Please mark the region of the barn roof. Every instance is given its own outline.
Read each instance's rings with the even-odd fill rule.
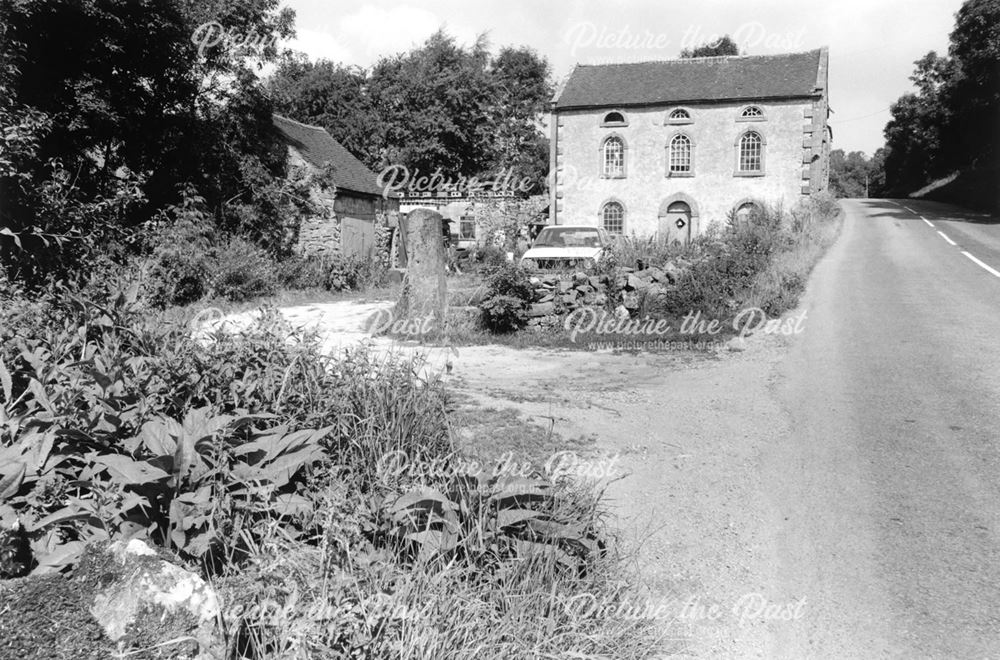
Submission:
[[[279,115],[273,115],[273,122],[289,146],[294,147],[308,163],[319,168],[331,163],[333,183],[337,188],[364,194],[381,195],[383,191],[377,183],[377,176],[336,140],[322,127],[305,124]]]
[[[824,48],[806,52],[774,55],[709,57],[630,63],[576,66],[555,101],[556,109],[685,103],[704,101],[758,100],[778,98],[811,97],[820,94],[818,86],[825,77],[820,75],[823,63]]]

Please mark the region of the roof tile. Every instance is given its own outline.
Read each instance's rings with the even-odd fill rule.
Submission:
[[[296,149],[307,162],[320,169],[329,163],[333,166],[332,176],[334,185],[338,188],[364,194],[381,195],[383,191],[377,183],[377,176],[336,140],[322,127],[308,125],[277,115],[273,115],[273,122],[287,143]]]
[[[696,58],[607,65],[579,65],[575,67],[556,101],[556,109],[588,107],[623,106],[706,101],[739,100],[812,96],[816,94],[817,75],[821,61],[821,49],[800,53],[773,55]]]

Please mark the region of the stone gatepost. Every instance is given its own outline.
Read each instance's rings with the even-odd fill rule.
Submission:
[[[443,232],[443,216],[432,209],[420,208],[409,213],[401,223],[407,259],[402,295],[396,305],[394,317],[396,321],[405,320],[419,321],[426,326],[439,330],[443,328],[447,310],[447,296],[445,270],[445,254]]]

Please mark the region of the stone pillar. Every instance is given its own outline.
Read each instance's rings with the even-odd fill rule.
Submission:
[[[407,256],[406,269],[402,295],[396,306],[395,320],[411,319],[423,322],[433,318],[433,328],[440,329],[443,325],[447,308],[447,297],[445,273],[445,253],[443,241],[443,219],[441,214],[430,209],[420,208],[409,213],[405,220],[401,222]]]

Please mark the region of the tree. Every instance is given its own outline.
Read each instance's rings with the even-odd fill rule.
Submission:
[[[290,53],[283,57],[276,71],[267,81],[267,87],[276,111],[295,120],[323,127],[341,144],[370,168],[378,171],[384,166],[382,134],[382,124],[373,107],[371,99],[367,92],[368,74],[364,69],[344,66],[324,60],[311,62],[303,55]]]
[[[830,190],[836,197],[862,198],[866,196],[866,185],[871,174],[871,164],[862,152],[854,151],[847,154],[840,149],[830,152]]]
[[[725,35],[720,39],[700,45],[692,49],[688,48],[683,49],[680,54],[680,58],[697,58],[719,56],[736,56],[740,55],[739,49],[737,45],[729,35]]]
[[[0,70],[0,118],[3,123],[3,152],[16,155],[0,161],[0,252],[26,276],[40,277],[87,262],[86,254],[112,240],[130,245],[145,234],[138,228],[180,197],[181,184],[195,184],[222,225],[246,226],[247,208],[253,206],[258,230],[277,220],[277,213],[254,194],[261,182],[283,177],[284,151],[278,149],[270,120],[270,107],[251,68],[276,56],[274,38],[291,36],[293,13],[278,9],[278,0],[256,0],[193,2],[186,0],[53,0],[43,3],[2,1],[0,7],[4,67]],[[230,37],[195,42],[212,30]],[[27,247],[21,236],[37,237]]]
[[[488,44],[482,35],[469,50],[457,45],[454,38],[440,30],[429,38],[423,46],[408,53],[382,59],[374,66],[369,84],[372,105],[383,122],[383,136],[387,162],[405,166],[410,172],[428,176],[439,170],[447,177],[476,176],[490,165],[489,153],[480,147],[489,127],[489,95],[482,92],[491,88],[487,68],[489,60]]]
[[[996,166],[1000,156],[1000,66],[1000,0],[967,0],[956,14],[956,25],[950,36],[949,56],[953,63],[953,70],[947,83],[948,111],[946,134],[950,144],[954,146],[951,160],[984,167]]]
[[[501,49],[490,69],[493,85],[492,145],[492,159],[491,168],[495,171],[506,170],[512,172],[512,180],[525,184],[520,192],[537,194],[543,191],[549,167],[549,141],[539,130],[538,119],[545,111],[554,91],[547,61],[529,48],[508,48]]]
[[[432,176],[438,172],[443,180],[477,177],[493,178],[505,169],[513,181],[527,180],[531,186],[522,193],[540,192],[548,171],[548,142],[539,129],[539,118],[553,94],[548,63],[529,48],[503,48],[496,58],[491,58],[485,38],[481,36],[471,48],[462,48],[442,30],[431,36],[424,45],[408,53],[381,59],[372,70],[368,85],[369,100],[381,124],[383,163],[403,165],[413,176]]]
[[[966,0],[956,15],[956,25],[951,34],[948,57],[942,57],[932,51],[917,61],[911,79],[917,92],[904,94],[890,108],[892,116],[885,128],[886,148],[883,157],[886,189],[895,194],[908,194],[932,181],[957,171],[969,175],[964,203],[989,203],[997,174],[1000,153],[1000,0]]]

